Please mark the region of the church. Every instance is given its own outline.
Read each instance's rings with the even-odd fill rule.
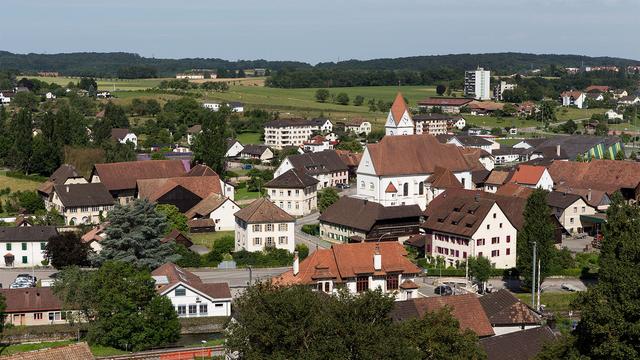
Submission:
[[[385,125],[385,136],[402,135],[411,135],[415,134],[415,125],[408,108],[401,93],[399,91],[389,112]]]

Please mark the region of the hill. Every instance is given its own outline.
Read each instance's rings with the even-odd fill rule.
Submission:
[[[231,61],[217,58],[194,58],[172,59],[145,58],[137,54],[121,52],[107,53],[90,52],[51,54],[16,54],[0,50],[0,70],[17,70],[21,72],[55,71],[68,76],[119,77],[135,74],[147,75],[139,77],[173,77],[176,73],[191,69],[222,69],[229,70],[259,68],[266,68],[277,71],[282,69],[331,70],[337,71],[346,70],[368,71],[373,70],[390,70],[435,71],[446,69],[458,72],[480,66],[490,69],[495,73],[504,74],[536,68],[543,68],[553,65],[560,67],[577,67],[582,64],[594,66],[605,65],[614,65],[623,66],[640,64],[640,61],[610,57],[593,57],[578,55],[528,54],[522,53],[455,54],[364,60],[351,60],[334,63],[321,63],[314,66],[304,62],[288,61],[248,60]]]

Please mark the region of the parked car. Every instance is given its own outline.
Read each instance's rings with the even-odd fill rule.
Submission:
[[[561,286],[561,288],[567,291],[574,292],[581,291],[580,289],[573,285],[568,283],[562,283]]]
[[[346,189],[350,188],[350,184],[348,183],[338,183],[336,186],[336,188],[341,189]]]
[[[434,289],[434,293],[438,295],[445,296],[449,296],[453,294],[453,291],[451,287],[447,285],[439,285]]]

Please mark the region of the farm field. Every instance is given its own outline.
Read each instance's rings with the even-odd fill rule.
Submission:
[[[156,87],[164,80],[175,80],[175,78],[161,78],[139,79],[119,79],[115,78],[111,79],[105,78],[98,78],[97,81],[99,90],[118,91],[131,91],[144,90]],[[259,78],[217,79],[191,80],[192,83],[213,82],[229,82],[230,84],[250,86],[260,86],[264,85],[264,78],[258,77]],[[70,82],[77,82],[81,79],[78,77],[49,77],[31,76],[28,78],[31,78],[50,83],[55,83],[62,86],[66,86]]]
[[[40,183],[36,181],[20,179],[15,178],[6,176],[6,171],[0,171],[0,189],[10,188],[11,192],[22,191],[32,191],[37,189]],[[1,196],[0,201],[6,201],[5,196]]]

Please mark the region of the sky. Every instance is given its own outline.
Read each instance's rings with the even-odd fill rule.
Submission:
[[[484,53],[508,51],[551,54],[571,54],[620,57],[640,60],[640,0],[318,0],[238,0],[228,1],[206,0],[110,0],[104,1],[82,0],[18,0],[0,6],[0,23],[5,31],[0,32],[0,49],[16,53],[59,53],[85,51],[106,52],[120,51],[137,53],[145,57],[168,58],[205,57],[232,60],[243,59],[294,60],[312,63],[331,61],[461,53]]]

